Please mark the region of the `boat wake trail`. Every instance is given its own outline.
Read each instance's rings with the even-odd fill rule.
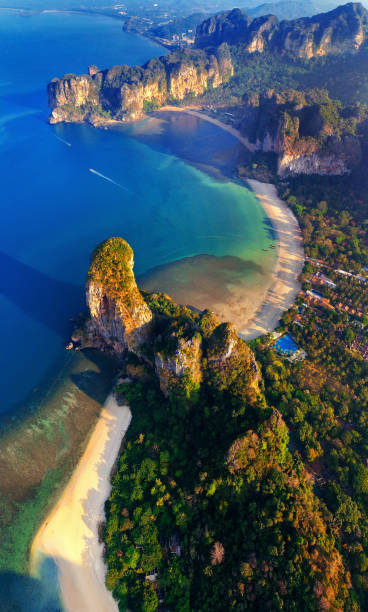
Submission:
[[[72,146],[71,143],[68,142],[62,138],[56,135],[54,136],[60,141],[66,145],[70,147]]]
[[[127,193],[132,193],[128,188],[118,183],[112,179],[97,171],[91,168],[89,168],[89,171],[94,174],[118,187],[123,190],[129,192]]]

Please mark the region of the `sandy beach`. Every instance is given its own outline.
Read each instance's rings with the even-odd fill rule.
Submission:
[[[119,406],[112,394],[106,402],[93,434],[79,463],[56,506],[40,528],[33,542],[31,553],[31,574],[38,576],[43,559],[51,557],[57,565],[59,582],[63,603],[67,612],[82,612],[96,609],[100,612],[117,612],[118,608],[110,593],[105,586],[106,569],[102,557],[103,545],[98,540],[98,526],[104,519],[104,504],[110,492],[110,473],[119,451],[123,437],[130,423],[131,414],[128,406]],[[233,289],[225,298],[226,305],[221,313],[223,320],[234,320],[238,326],[241,337],[248,340],[271,331],[276,327],[282,314],[292,305],[300,289],[298,279],[303,266],[304,254],[300,228],[291,210],[279,199],[274,185],[248,180],[249,185],[259,200],[272,224],[277,236],[277,255],[269,286],[252,304],[252,290],[243,288],[230,277],[227,285]],[[192,271],[184,261],[186,273],[190,272],[194,293],[201,287],[204,301],[216,296],[219,270],[217,261],[213,262],[210,256],[200,256],[204,261],[206,273],[209,279],[209,286],[203,290],[202,276],[198,277],[197,289],[192,276],[195,269],[196,257],[191,263]],[[223,274],[228,274],[228,268],[240,277],[246,273],[241,262],[223,259]],[[245,145],[244,138],[235,129],[207,116],[209,121],[229,131]],[[191,110],[180,109],[205,120],[204,115]],[[185,295],[181,301],[188,303],[189,295]],[[165,110],[179,110],[169,107]],[[180,271],[175,268],[175,276]]]
[[[206,277],[198,275],[193,264],[192,269],[192,283],[188,278],[182,279],[183,264],[178,261],[163,267],[154,275],[143,279],[143,287],[147,290],[158,289],[153,285],[161,283],[160,288],[181,303],[193,304],[199,308],[210,307],[224,320],[229,320],[236,324],[240,334],[246,341],[275,330],[282,314],[292,306],[300,289],[299,277],[304,263],[304,254],[303,243],[299,225],[293,213],[279,197],[275,185],[249,179],[247,183],[258,199],[271,222],[275,231],[277,240],[277,256],[269,285],[265,289],[260,275],[253,285],[246,286],[239,281],[233,282],[229,275],[229,282],[221,275],[217,277],[213,265]],[[254,151],[254,145],[235,128],[190,107],[165,106],[159,111],[167,111],[185,113],[214,124],[232,135],[250,151]],[[172,278],[176,275],[180,276],[180,286],[170,293]],[[219,273],[223,266],[221,262]],[[223,282],[219,283],[220,277]]]
[[[274,330],[278,323],[282,314],[292,306],[300,289],[299,277],[302,271],[304,263],[304,252],[302,236],[297,220],[292,212],[278,196],[277,191],[274,185],[248,179],[247,182],[256,195],[271,221],[276,233],[278,246],[277,258],[271,285],[267,292],[263,304],[255,313],[250,323],[244,328],[240,328],[240,334],[244,339],[249,340]]]
[[[117,612],[118,608],[111,594],[105,587],[105,579],[106,569],[102,558],[103,546],[98,540],[98,525],[104,518],[104,504],[110,492],[110,474],[120,448],[123,437],[129,426],[131,415],[129,406],[119,406],[114,396],[110,395],[106,401],[98,422],[81,459],[56,506],[40,528],[32,544],[31,557],[31,574],[38,577],[40,565],[45,557],[50,557],[56,562],[63,604],[67,612],[86,612],[90,610],[101,612]]]
[[[160,108],[159,112],[163,111],[182,112],[193,116],[213,124],[228,132],[240,141],[246,148],[252,152],[256,151],[255,150],[255,146],[248,139],[248,138],[241,134],[241,132],[230,125],[224,123],[214,117],[205,114],[194,109],[190,107],[179,107],[167,105]]]
[[[140,288],[147,291],[162,291],[167,294],[177,303],[191,306],[200,311],[208,308],[214,311],[222,322],[231,321],[241,330],[253,318],[256,311],[262,306],[272,279],[272,272],[276,257],[270,257],[265,261],[265,254],[260,252],[261,265],[232,256],[222,256],[200,255],[192,257],[183,258],[150,270],[136,280]]]

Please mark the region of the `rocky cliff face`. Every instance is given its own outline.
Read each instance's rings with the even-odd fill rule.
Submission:
[[[210,385],[218,391],[220,391],[231,386],[234,391],[234,395],[239,397],[239,399],[244,400],[254,399],[258,392],[258,384],[260,377],[258,369],[254,355],[243,341],[239,339],[236,327],[229,323],[222,323],[215,328],[208,340],[207,345],[207,370],[206,374]],[[239,377],[241,378],[243,384],[239,384]]]
[[[143,346],[149,342],[151,333],[151,323],[153,316],[137,287],[133,271],[133,252],[130,246],[121,238],[111,238],[98,246],[92,255],[86,288],[86,295],[90,318],[86,325],[87,343],[92,346],[104,349],[108,349],[120,355],[127,349],[140,357]]]
[[[197,27],[196,38],[196,47],[201,48],[216,46],[225,42],[232,44],[243,43],[249,53],[268,51],[280,53],[287,53],[301,59],[309,59],[323,55],[357,51],[367,39],[368,29],[368,13],[360,3],[349,3],[331,11],[310,17],[280,22],[275,16],[269,15],[252,20],[243,11],[236,9],[210,18]]]
[[[155,353],[155,370],[160,382],[160,387],[163,393],[167,396],[170,390],[175,390],[177,386],[184,382],[193,389],[198,388],[203,378],[201,363],[202,355],[202,340],[200,334],[196,334],[191,338],[179,338],[172,336],[176,346],[171,355],[159,350]]]
[[[197,95],[203,93],[208,87],[217,87],[233,75],[233,67],[228,46],[223,44],[211,54],[201,50],[180,50],[163,57],[151,60],[142,67],[116,66],[100,72],[96,66],[91,66],[88,74],[79,76],[67,75],[61,79],[53,79],[48,86],[48,99],[51,110],[50,123],[63,122],[89,121],[95,124],[111,119],[126,121],[138,119],[143,115],[144,111],[161,105],[170,100],[180,100],[190,93]]]
[[[338,103],[332,101],[325,90],[314,90],[304,93],[299,91],[291,90],[278,94],[269,89],[264,95],[253,95],[245,99],[244,113],[241,128],[255,145],[257,150],[266,153],[276,153],[278,158],[278,171],[279,175],[298,174],[340,175],[349,172],[351,168],[359,162],[361,157],[361,149],[358,138],[354,134],[360,114],[351,109],[342,109]]]
[[[258,393],[258,384],[259,374],[253,353],[239,337],[235,326],[229,323],[220,324],[215,314],[208,311],[204,312],[186,321],[180,316],[179,320],[170,321],[164,332],[159,334],[154,346],[155,364],[155,370],[160,382],[160,388],[166,397],[172,392],[183,397],[190,397],[199,390],[201,384],[204,380],[208,387],[220,392],[231,387],[235,396],[239,396],[240,401],[253,401]]]
[[[134,354],[153,368],[158,378],[162,392],[167,396],[172,392],[178,397],[189,399],[199,391],[202,381],[221,391],[230,387],[235,388],[241,400],[253,401],[258,392],[258,371],[253,353],[243,341],[239,339],[236,328],[230,324],[220,324],[215,314],[208,311],[197,314],[185,307],[177,305],[165,294],[147,294],[144,298],[137,287],[133,271],[133,250],[123,238],[111,238],[98,246],[92,254],[86,288],[86,294],[89,316],[83,327],[76,330],[72,339],[74,344],[112,352],[119,356],[128,351]]]

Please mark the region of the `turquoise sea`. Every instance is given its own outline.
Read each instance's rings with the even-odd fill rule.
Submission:
[[[72,72],[83,73],[92,62],[102,68],[121,63],[138,64],[167,51],[149,41],[123,32],[119,19],[58,12],[20,14],[15,11],[0,10],[0,174],[1,178],[0,269],[0,430],[0,610],[28,612],[59,612],[55,564],[46,558],[39,581],[27,576],[27,560],[33,535],[78,459],[111,385],[116,366],[110,358],[89,352],[73,354],[64,350],[72,329],[72,318],[84,309],[84,284],[91,251],[101,241],[116,234],[125,237],[135,249],[135,272],[145,286],[169,291],[185,300],[188,292],[192,306],[202,306],[216,294],[216,300],[230,301],[237,285],[251,294],[260,283],[266,286],[274,255],[262,251],[273,238],[271,226],[255,196],[230,178],[241,148],[233,137],[207,122],[173,112],[137,125],[114,130],[96,129],[83,125],[48,125],[46,85],[51,78]]]
[[[135,134],[136,129],[113,131],[75,125],[49,126],[45,87],[50,78],[70,72],[82,73],[91,62],[102,68],[119,63],[138,64],[166,51],[149,41],[123,32],[120,21],[105,17],[62,13],[48,13],[25,16],[6,11],[0,11],[0,159],[1,181],[0,270],[0,319],[1,323],[0,380],[1,413],[3,421],[36,408],[43,391],[65,360],[64,347],[71,329],[71,318],[84,307],[83,287],[90,253],[98,242],[112,235],[123,235],[134,247],[137,274],[184,257],[206,254],[216,256],[231,255],[249,260],[259,258],[262,247],[270,238],[269,227],[257,200],[244,188],[223,178],[218,180],[200,169],[200,162],[210,164],[209,152],[217,147],[234,155],[237,145],[233,137],[207,123],[196,120],[186,127],[170,122],[170,128],[152,136]]]

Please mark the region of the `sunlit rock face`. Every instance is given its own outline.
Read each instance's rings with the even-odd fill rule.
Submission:
[[[233,394],[238,389],[239,399],[246,401],[253,401],[259,392],[258,385],[259,373],[253,352],[249,348],[238,336],[237,328],[230,323],[219,324],[215,314],[204,311],[196,325],[190,325],[169,327],[165,335],[160,340],[155,350],[155,370],[160,382],[160,387],[164,395],[168,396],[170,392],[184,396],[189,397],[199,389],[203,380],[209,387],[221,392],[231,387]]]
[[[258,383],[260,376],[253,352],[238,336],[237,328],[229,323],[221,323],[215,314],[206,310],[200,313],[195,313],[187,307],[175,304],[168,295],[155,293],[142,295],[137,286],[133,271],[133,250],[125,240],[119,237],[113,237],[101,243],[92,253],[86,286],[86,300],[90,315],[74,332],[68,349],[93,347],[103,351],[107,351],[121,357],[130,351],[156,374],[162,393],[167,397],[171,394],[177,399],[191,399],[197,396],[203,383],[221,392],[231,388],[233,395],[243,402],[254,402],[259,392]]]
[[[346,122],[344,111],[329,98],[327,92],[317,89],[304,92],[290,89],[280,93],[268,89],[263,95],[253,94],[244,98],[243,117],[240,124],[240,128],[254,144],[257,151],[277,154],[277,172],[281,176],[303,174],[340,175],[350,172],[361,160],[361,145],[352,128],[359,123],[359,112],[352,113]]]
[[[67,75],[61,79],[53,79],[48,86],[48,97],[51,110],[50,123],[88,121],[95,124],[112,120],[129,121],[141,118],[145,111],[163,105],[169,100],[181,100],[188,94],[200,95],[210,87],[215,88],[230,78],[234,71],[229,48],[226,43],[211,52],[196,49],[185,49],[176,51],[168,55],[148,61],[143,67],[115,66],[107,70],[99,71],[96,66],[91,66],[88,74],[79,76]]]
[[[84,112],[84,108],[87,103],[92,107],[97,107],[99,101],[96,88],[91,76],[87,75],[76,76],[74,75],[68,75],[61,80],[55,78],[50,82],[47,89],[48,93],[48,100],[51,111],[51,114],[49,119],[50,123],[58,123],[64,121],[79,121]]]
[[[155,370],[160,382],[160,387],[163,393],[167,396],[170,389],[174,391],[177,383],[184,382],[191,384],[195,388],[199,386],[203,379],[201,359],[202,358],[201,335],[196,335],[191,338],[178,338],[174,349],[170,355],[162,351],[155,352]]]
[[[279,35],[277,42],[279,49],[284,49],[301,58],[308,59],[329,54],[336,54],[357,51],[366,39],[368,31],[368,11],[359,3],[349,3],[326,13],[307,18],[281,23]]]
[[[210,18],[197,27],[196,38],[196,46],[200,48],[209,47],[223,43],[234,44],[244,43],[246,49],[249,53],[262,52],[268,50],[279,53],[287,53],[301,59],[308,59],[329,54],[336,54],[357,51],[366,39],[368,31],[368,11],[359,3],[349,3],[331,11],[313,16],[287,21],[280,22],[275,16],[269,15],[251,20],[245,12],[238,9],[234,9]]]
[[[222,323],[215,328],[208,340],[206,349],[207,359],[207,375],[210,385],[214,387],[219,391],[231,387],[238,387],[239,398],[246,401],[253,400],[259,392],[258,385],[260,376],[257,364],[253,353],[245,342],[239,338],[237,329],[232,323]],[[239,376],[241,376],[242,384],[238,386]]]
[[[86,289],[87,304],[90,312],[90,319],[87,325],[88,340],[91,345],[102,348],[109,348],[118,355],[122,354],[126,349],[141,356],[142,347],[149,341],[151,330],[150,324],[153,316],[137,287],[133,271],[133,251],[126,241],[121,238],[111,238],[98,246],[92,254]]]

